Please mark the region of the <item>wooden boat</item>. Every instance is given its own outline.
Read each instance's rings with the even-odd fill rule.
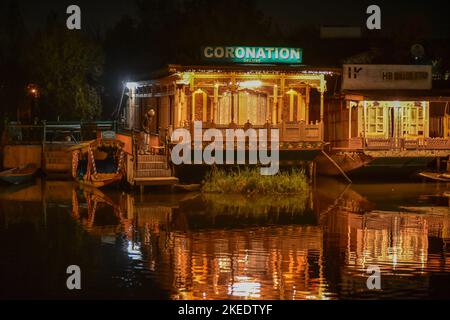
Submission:
[[[424,172],[420,172],[419,175],[428,179],[435,180],[435,181],[450,182],[450,176],[448,173],[430,172],[426,171]]]
[[[335,162],[344,172],[348,173],[363,167],[367,165],[374,160],[373,158],[362,153],[356,153],[352,155],[346,154],[333,153],[329,155]],[[331,176],[338,176],[342,174],[336,166],[323,154],[319,154],[315,160],[317,164],[317,169],[320,174]]]
[[[77,182],[94,187],[99,188],[114,184],[122,181],[124,174],[123,165],[125,153],[123,149],[124,145],[121,141],[114,139],[104,139],[100,138],[95,140],[77,145],[71,148],[72,156],[72,176]]]
[[[10,169],[2,172],[0,172],[0,180],[8,183],[17,185],[18,184],[22,184],[30,181],[33,180],[35,174],[37,170],[36,166],[33,164],[29,164],[23,167]]]
[[[201,189],[201,185],[199,184],[175,184],[173,187],[175,191],[180,192],[193,192],[200,191]]]
[[[428,206],[422,207],[415,207],[401,206],[400,209],[405,210],[407,214],[407,212],[421,213],[429,215],[447,215],[450,213],[450,209],[447,205],[447,207],[443,206],[439,206],[427,207]]]

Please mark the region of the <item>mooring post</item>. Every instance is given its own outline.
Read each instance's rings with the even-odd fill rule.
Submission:
[[[42,143],[41,162],[41,170],[44,171],[45,169],[45,164],[46,140],[47,131],[46,130],[46,120],[43,120],[42,123]]]
[[[315,162],[311,161],[309,162],[308,163],[309,179],[309,185],[313,185],[313,180],[314,170],[313,165],[314,167],[314,163]]]
[[[313,169],[313,185],[315,188],[317,181],[317,164],[314,160],[312,163]]]

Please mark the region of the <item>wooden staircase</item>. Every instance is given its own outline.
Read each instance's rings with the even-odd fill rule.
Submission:
[[[157,186],[172,185],[178,183],[178,179],[172,175],[172,171],[169,167],[167,157],[164,155],[151,155],[147,154],[143,155],[138,154],[137,157],[137,161],[135,169],[134,179],[135,185],[141,186],[139,187],[142,194],[144,190],[144,186]]]

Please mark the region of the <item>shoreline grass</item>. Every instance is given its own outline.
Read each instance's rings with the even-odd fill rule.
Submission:
[[[207,193],[251,194],[297,194],[307,192],[309,188],[307,177],[302,170],[294,169],[289,172],[280,172],[276,175],[268,176],[261,175],[259,168],[247,168],[240,170],[235,171],[219,169],[212,170],[205,180],[202,186],[202,192]]]

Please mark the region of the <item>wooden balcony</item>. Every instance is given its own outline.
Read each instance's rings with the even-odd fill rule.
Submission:
[[[450,150],[450,139],[446,138],[428,138],[424,139],[424,147],[425,149],[442,150]]]
[[[227,125],[220,125],[209,122],[203,122],[202,127],[202,136],[205,130],[214,128],[220,130],[225,140],[227,129],[243,129],[241,130],[254,129],[258,135],[259,133],[259,129],[268,129],[268,135],[267,139],[270,140],[270,129],[279,129],[279,139],[280,143],[287,142],[323,142],[323,124],[319,122],[309,124],[303,121],[298,122],[282,122],[276,125],[273,125],[268,122],[263,125],[254,125],[250,123],[247,123],[243,125],[238,125],[234,123],[231,123]],[[189,129],[192,139],[195,139],[195,134],[199,134],[199,132],[194,132],[194,127],[192,122],[186,122],[184,128]]]
[[[298,122],[282,122],[280,125],[280,142],[316,142],[323,141],[323,125],[321,122],[311,123],[307,123],[303,121]]]

